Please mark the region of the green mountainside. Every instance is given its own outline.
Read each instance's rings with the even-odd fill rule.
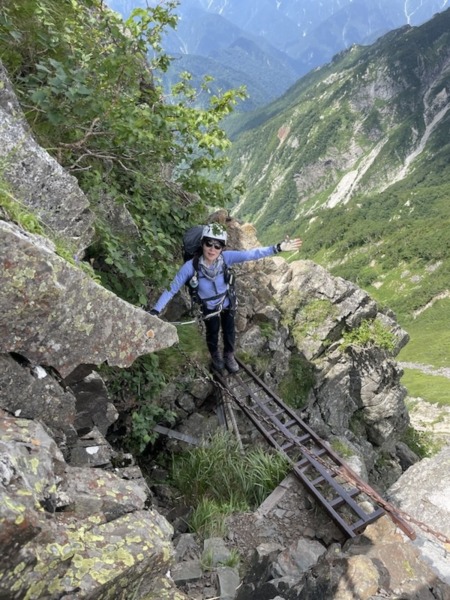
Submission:
[[[303,78],[276,102],[253,114],[235,117],[228,125],[234,142],[231,152],[230,182],[243,184],[245,190],[232,211],[238,218],[255,223],[261,239],[268,243],[286,234],[303,238],[304,242],[300,257],[311,259],[325,266],[334,274],[353,281],[368,291],[382,304],[394,310],[403,326],[414,334],[410,343],[400,356],[401,360],[415,361],[440,367],[450,367],[448,324],[450,285],[450,9],[418,28],[404,27],[385,36],[369,47],[355,47],[335,57],[331,63]],[[450,383],[447,379],[447,396],[450,403]]]

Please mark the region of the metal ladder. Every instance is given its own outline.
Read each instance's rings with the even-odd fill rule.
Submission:
[[[266,384],[244,364],[238,359],[241,370],[233,375],[227,376],[215,371],[214,376],[240,409],[272,446],[287,458],[295,475],[326,510],[334,521],[348,537],[352,538],[361,533],[367,525],[373,522],[386,513],[385,509],[388,504],[365,482],[357,476],[331,447],[318,436],[314,432],[299,416],[268,388]],[[415,537],[413,529],[394,514],[390,515],[409,537]]]

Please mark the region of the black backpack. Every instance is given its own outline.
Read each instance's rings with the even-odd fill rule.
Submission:
[[[183,261],[186,262],[191,259],[202,254],[202,247],[201,242],[203,230],[203,225],[198,225],[190,228],[184,233],[183,238]]]
[[[203,233],[203,225],[198,225],[190,228],[183,234],[183,262],[193,259],[195,273],[191,280],[186,284],[190,295],[193,302],[201,304],[205,307],[205,301],[213,299],[209,298],[203,300],[199,298],[197,289],[198,285],[199,258],[202,254],[202,246],[201,242]],[[237,305],[235,287],[235,277],[231,268],[224,262],[224,274],[225,280],[228,285],[228,296],[230,300],[230,309],[234,311]]]

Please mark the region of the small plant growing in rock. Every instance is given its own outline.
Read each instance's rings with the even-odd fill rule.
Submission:
[[[213,537],[223,537],[226,533],[226,517],[233,513],[248,509],[248,507],[240,505],[235,505],[206,497],[204,497],[199,502],[197,506],[195,507],[189,520],[189,529],[204,538]],[[207,556],[205,556],[204,561],[206,566],[208,563]],[[212,554],[211,556],[211,564],[212,562]],[[202,565],[205,570],[206,567]]]
[[[25,230],[31,233],[43,235],[45,234],[44,226],[43,225],[37,216],[24,205],[16,199],[13,196],[8,190],[6,184],[0,179],[0,206],[5,212],[9,219],[19,225]]]
[[[226,567],[234,568],[239,567],[241,560],[241,556],[239,552],[235,549],[231,549],[230,552],[230,556],[223,562],[223,566],[228,566]]]
[[[396,348],[396,340],[395,336],[387,327],[377,320],[363,320],[359,327],[343,333],[343,341],[340,347],[342,351],[352,346],[354,347],[367,348],[377,346],[391,352]]]
[[[268,341],[272,339],[275,333],[275,329],[273,324],[268,322],[262,322],[264,323],[260,323],[259,328],[262,336]]]
[[[214,564],[214,560],[212,550],[208,549],[203,552],[201,558],[201,566],[203,571],[209,571],[213,570]]]
[[[422,432],[417,430],[412,427],[408,427],[403,436],[403,441],[420,459],[432,456],[438,452],[441,448],[441,444],[434,440],[431,432]]]
[[[331,442],[331,446],[333,450],[343,458],[347,458],[347,459],[353,456],[353,453],[350,448],[346,445],[342,439],[334,438]]]
[[[73,248],[70,248],[66,241],[48,229],[40,219],[38,215],[33,212],[25,205],[11,194],[6,183],[2,180],[0,175],[0,213],[3,212],[8,220],[16,224],[29,233],[44,236],[51,240],[55,246],[55,253],[72,265],[80,268],[90,277],[100,284],[102,280],[95,273],[92,267],[87,261],[79,261]]]
[[[303,407],[307,401],[308,395],[315,382],[315,378],[312,365],[304,358],[300,355],[292,354],[289,361],[289,369],[287,373],[284,377],[279,386],[279,393],[285,403],[294,408],[298,409]]]

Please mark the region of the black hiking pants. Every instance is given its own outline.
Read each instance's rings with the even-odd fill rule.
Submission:
[[[234,352],[235,342],[235,313],[233,310],[223,309],[220,314],[212,317],[204,321],[206,329],[206,341],[208,349],[211,355],[215,354],[219,349],[219,339],[220,329],[222,326],[223,342],[223,349],[225,354]],[[215,311],[213,310],[205,311],[205,316]]]

